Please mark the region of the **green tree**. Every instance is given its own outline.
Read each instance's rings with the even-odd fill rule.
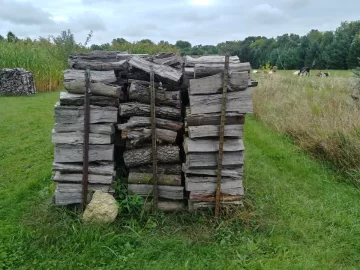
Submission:
[[[177,42],[176,40],[175,46],[181,50],[191,49],[192,47],[191,43],[187,41],[179,40]]]
[[[17,42],[19,40],[13,32],[9,31],[7,34],[7,41],[10,42]]]
[[[354,39],[350,47],[349,53],[348,55],[347,64],[349,69],[352,69],[357,67],[359,63],[358,59],[360,58],[360,34],[359,33]]]
[[[1,34],[0,37],[0,42],[4,41],[5,39]]]

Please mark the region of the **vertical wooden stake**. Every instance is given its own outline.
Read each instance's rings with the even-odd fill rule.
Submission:
[[[158,189],[157,168],[157,157],[156,136],[156,126],[155,95],[154,74],[153,68],[151,65],[150,72],[150,79],[151,101],[151,126],[152,138],[152,142],[153,174],[153,191],[154,209],[157,210],[158,206]]]
[[[90,103],[89,99],[90,93],[90,71],[87,67],[85,74],[85,79],[84,112],[84,134],[83,155],[83,169],[82,190],[82,201],[83,209],[84,209],[87,203],[88,187],[88,177],[89,145],[89,133],[90,111]]]
[[[215,216],[217,219],[219,215],[220,203],[222,172],[223,154],[224,134],[226,115],[226,108],[227,86],[228,82],[229,64],[229,56],[226,52],[225,61],[224,77],[223,82],[222,103],[221,111],[220,130],[219,146],[218,161],[217,182],[216,191],[215,212]]]

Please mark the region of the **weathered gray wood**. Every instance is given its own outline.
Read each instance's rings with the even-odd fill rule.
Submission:
[[[119,112],[121,117],[143,116],[149,117],[150,115],[150,105],[136,102],[130,102],[128,103],[124,103],[120,104],[119,109],[120,107]],[[181,110],[177,108],[167,107],[168,106],[164,106],[160,107],[156,107],[156,117],[172,120],[177,120],[181,119]]]
[[[215,202],[205,202],[192,200],[188,200],[188,210],[191,212],[206,208],[214,208],[215,206]],[[220,206],[225,207],[243,207],[243,203],[242,200],[236,200],[238,201],[234,201],[224,202],[220,201]],[[237,197],[239,197],[238,195]]]
[[[150,73],[150,68],[152,65],[156,78],[157,78],[161,81],[174,85],[178,85],[180,82],[182,76],[182,72],[168,66],[155,64],[138,57],[132,57],[130,61],[129,62],[130,65],[142,70],[147,73]]]
[[[116,83],[117,79],[114,71],[91,71],[91,82],[95,83],[112,84]],[[85,70],[68,69],[63,71],[64,78],[64,82],[78,81],[82,81],[85,82]]]
[[[123,101],[123,93],[124,92],[120,91],[120,97],[97,96],[91,95],[90,98],[90,105],[104,107],[108,106],[117,107],[119,106],[119,99]],[[84,104],[84,94],[74,94],[67,92],[61,92],[60,95],[60,105],[65,106],[83,106]]]
[[[129,60],[133,57],[138,57],[143,58],[149,55],[147,54],[137,54],[121,53],[117,53],[117,59],[118,61],[125,60]]]
[[[196,63],[197,64],[224,64],[225,62],[225,56],[217,55],[197,56],[191,56],[187,55],[186,57],[185,55],[185,65],[188,67],[194,67]],[[240,63],[238,56],[230,56],[229,59],[229,64]]]
[[[70,163],[75,162],[83,162],[83,145],[79,145],[57,144],[55,147],[55,156],[54,161],[57,163],[66,162]],[[112,161],[114,152],[114,145],[89,145],[89,162],[98,161]]]
[[[118,98],[123,98],[122,87],[118,86],[105,85],[104,83],[90,82],[90,87],[92,96],[93,95],[100,96],[104,96]],[[74,81],[68,82],[64,82],[64,87],[69,93],[76,94],[80,94],[84,93],[85,83],[85,82],[80,80],[76,80]]]
[[[72,174],[62,173],[58,171],[56,171],[54,177],[53,176],[53,181],[58,182],[65,182],[78,183],[82,183],[83,174]],[[98,175],[90,173],[88,176],[88,182],[91,184],[98,184],[111,185],[114,179],[113,175]]]
[[[186,163],[189,169],[190,168],[202,168],[213,167],[217,165],[217,161],[218,153],[191,153],[187,155]],[[222,165],[225,166],[234,166],[243,165],[244,163],[244,152],[226,152],[224,153],[223,154],[223,160]]]
[[[215,194],[216,188],[216,183],[217,177],[213,177],[209,176],[207,177],[201,176],[186,176],[185,185],[185,190],[190,192],[190,199],[195,198],[192,196],[202,196]],[[239,196],[243,195],[243,185],[241,179],[236,179],[232,178],[222,177],[221,188],[221,193],[224,195],[234,195]]]
[[[223,86],[223,81],[224,77],[223,73],[219,73],[212,76],[206,77],[199,79],[190,79],[189,95],[207,95],[212,94],[221,93]],[[248,87],[248,72],[237,72],[235,73],[230,73],[228,79],[228,91],[231,92],[243,90]]]
[[[131,184],[152,184],[153,182],[153,174],[151,173],[142,173],[132,172],[132,170],[131,170],[128,177],[128,183]],[[158,175],[157,179],[158,185],[181,186],[181,174],[177,175],[170,175],[162,174],[158,173]]]
[[[118,124],[117,127],[120,130],[128,130],[133,128],[146,127],[150,127],[151,123],[150,122],[150,117],[143,117],[133,116],[126,122],[128,123]],[[156,118],[156,127],[159,128],[171,130],[178,131],[183,127],[183,123],[159,118]]]
[[[183,193],[184,187],[178,186],[158,186],[158,194],[159,198],[169,199],[176,200],[181,200],[185,197],[183,197]],[[136,194],[140,196],[149,197],[151,198],[153,194],[152,189],[153,189],[153,185],[140,184],[129,184],[128,187],[128,192],[131,194]]]
[[[113,62],[118,60],[118,59],[117,55],[120,53],[117,51],[111,51],[95,50],[95,51],[84,53],[79,53],[71,54],[69,58],[70,59],[74,61],[81,61],[79,60],[90,61],[109,62]]]
[[[221,104],[222,94],[215,94],[211,95],[190,95],[190,106],[191,114],[217,113],[221,112]],[[243,91],[233,92],[227,94],[226,112],[233,112],[240,113],[244,114],[253,112],[252,97],[252,92],[251,88],[247,88],[247,89]]]
[[[130,130],[124,129],[126,130],[122,130],[122,138],[125,139],[125,138],[129,139],[131,144],[135,146],[136,145],[143,142],[148,141],[151,139],[151,129],[149,128],[134,128]],[[171,144],[175,143],[177,136],[177,132],[169,130],[156,128],[156,135],[157,141],[162,142],[166,142]]]
[[[59,103],[55,103],[55,122],[62,124],[83,124],[84,120],[84,110],[83,106],[62,106],[61,107]],[[90,105],[90,124],[99,123],[117,123],[117,117],[118,109],[113,107],[100,107]]]
[[[150,60],[157,64],[162,65],[174,66],[182,64],[183,60],[180,56],[173,53],[161,53],[154,55]]]
[[[185,206],[183,202],[171,201],[158,201],[157,205],[157,209],[160,211],[165,212],[176,212],[185,210]],[[144,208],[147,212],[148,211],[152,209],[152,202],[146,202],[144,206]]]
[[[54,131],[58,133],[79,132],[83,132],[84,130],[84,125],[82,124],[67,124],[55,123],[54,127]],[[91,124],[89,128],[90,128],[90,133],[103,134],[105,134],[110,135],[115,133],[115,129],[114,124]]]
[[[84,142],[84,133],[82,132],[74,132],[62,133],[58,133],[53,130],[52,133],[52,143],[59,144],[83,144]],[[108,134],[103,134],[89,133],[89,144],[109,144],[113,143],[113,136]]]
[[[195,64],[195,66],[193,69],[193,78],[200,78],[208,76],[211,76],[219,73],[223,73],[224,69],[224,64]],[[251,68],[250,63],[235,63],[229,65],[229,70],[230,74],[234,72],[244,72],[248,75]],[[191,69],[186,72],[190,73]]]
[[[111,62],[107,62],[92,60],[69,59],[68,62],[69,68],[81,70],[86,70],[86,68],[88,68],[92,71],[113,71],[113,70],[126,72],[128,68],[128,61],[126,60],[117,61]]]
[[[208,137],[218,137],[219,135],[220,130],[220,126],[204,125],[202,126],[189,126],[188,129],[188,133],[190,138],[192,139]],[[224,136],[227,137],[231,137],[242,138],[243,136],[243,125],[226,125],[225,127],[225,131]]]
[[[163,89],[156,88],[156,95],[155,104],[160,106],[162,105],[169,106],[177,108],[180,108],[180,91],[166,91]],[[141,84],[140,81],[133,81],[128,91],[130,101],[131,100],[141,102],[141,103],[150,104],[150,88]]]
[[[88,169],[88,170],[90,174],[101,175],[113,175],[114,169],[114,163],[112,162],[105,162],[101,163],[90,163]],[[83,171],[83,167],[82,163],[58,163],[54,162],[52,166],[52,169],[56,171],[60,171],[62,173],[82,173]]]
[[[135,167],[144,164],[152,164],[152,151],[150,146],[145,148],[135,149],[128,150],[124,152],[124,159],[126,167]],[[158,146],[157,151],[158,163],[180,163],[179,151],[179,147],[175,146]]]
[[[213,177],[217,176],[217,168],[208,168],[204,169],[200,168],[192,168],[190,169],[186,163],[184,163],[183,162],[182,169],[185,174],[192,175],[215,176]],[[226,177],[237,178],[242,177],[243,173],[243,167],[242,165],[238,165],[237,169],[233,168],[226,168],[226,166],[223,167],[222,172],[222,176]]]
[[[157,169],[159,176],[160,174],[177,175],[181,175],[181,170],[182,172],[181,165],[179,164],[159,164],[157,165]],[[149,174],[153,172],[152,165],[150,164],[143,164],[143,165],[136,167],[132,167],[130,170],[135,173],[149,173]]]
[[[183,144],[185,153],[206,152],[218,152],[219,150],[219,140],[217,139],[200,139],[194,140],[186,137]],[[242,140],[240,139],[226,139],[224,140],[223,151],[226,152],[239,151],[243,151],[244,149],[244,145]]]
[[[186,110],[185,126],[190,126],[211,125],[219,125],[220,123],[220,113],[204,114],[195,114],[197,115],[191,114],[190,107],[187,107]],[[245,114],[233,113],[226,113],[226,119],[225,124],[228,125],[236,125],[241,124],[241,125],[245,123]]]

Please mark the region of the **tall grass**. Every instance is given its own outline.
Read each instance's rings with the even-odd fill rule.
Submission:
[[[351,78],[336,76],[338,77],[319,78],[314,76],[310,77],[300,77],[281,74],[266,75],[262,74],[258,77],[259,81],[259,85],[254,92],[253,98],[255,115],[265,123],[281,133],[291,136],[303,149],[307,150],[332,162],[341,169],[360,171],[360,110],[350,96],[355,86],[355,81]]]

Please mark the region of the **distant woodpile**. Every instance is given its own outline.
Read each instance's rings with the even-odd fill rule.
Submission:
[[[60,101],[55,107],[55,126],[53,132],[53,141],[56,145],[54,165],[54,181],[58,182],[55,197],[55,203],[63,205],[81,202],[83,114],[85,78],[84,74],[87,67],[91,69],[90,151],[89,180],[89,191],[100,190],[113,193],[113,186],[121,171],[126,173],[120,177],[127,188],[129,194],[136,194],[148,199],[152,197],[153,181],[150,106],[150,70],[153,70],[155,77],[155,91],[158,182],[159,209],[172,211],[184,209],[187,204],[190,210],[213,205],[215,196],[217,157],[219,145],[219,133],[222,85],[223,86],[224,56],[181,57],[175,54],[137,55],[114,52],[95,51],[91,53],[71,55],[68,62],[70,69],[64,71],[64,85],[67,91],[60,94]],[[243,128],[246,113],[252,112],[250,69],[250,63],[241,63],[236,55],[230,59],[224,150],[223,169],[222,202],[240,204],[243,193],[242,177],[244,161]]]
[[[27,95],[31,95],[36,94],[36,89],[34,81],[33,74],[30,72],[22,68],[14,68],[10,69],[6,68],[7,69],[0,69],[0,95],[20,96]]]

